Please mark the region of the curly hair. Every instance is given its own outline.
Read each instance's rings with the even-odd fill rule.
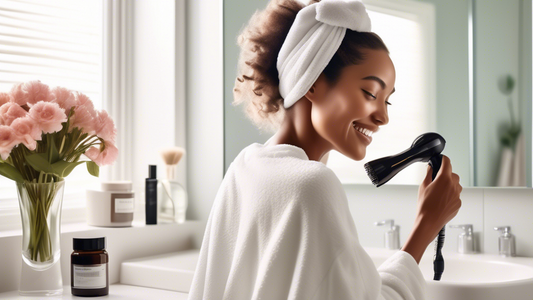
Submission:
[[[234,99],[232,105],[238,105],[245,102],[245,114],[259,129],[274,132],[278,130],[285,116],[285,109],[283,105],[283,99],[279,92],[279,84],[278,71],[276,65],[278,53],[299,11],[307,5],[297,0],[271,0],[263,11],[257,10],[243,28],[237,38],[237,43],[241,49],[237,67],[237,75],[233,92]],[[346,29],[346,34],[339,48],[323,71],[327,82],[333,85],[338,81],[342,69],[347,66],[360,64],[365,58],[361,50],[366,49],[384,50],[389,53],[388,49],[380,37],[372,32],[360,32]],[[321,0],[311,0],[308,5],[319,2]]]

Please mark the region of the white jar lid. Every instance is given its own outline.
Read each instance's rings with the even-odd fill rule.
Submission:
[[[107,181],[105,182],[101,182],[101,187],[103,191],[117,191],[130,192],[132,189],[132,182],[130,181]]]

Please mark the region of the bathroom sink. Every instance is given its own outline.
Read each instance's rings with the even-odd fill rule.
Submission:
[[[445,263],[445,268],[440,281],[433,281],[433,247],[428,247],[419,264],[421,271],[427,282],[427,300],[514,300],[533,299],[533,257],[502,257],[498,255],[482,254],[464,254],[443,252]],[[188,250],[124,261],[121,265],[120,283],[124,284],[171,290],[188,293],[189,291],[199,254],[199,249]],[[390,250],[382,248],[363,247],[372,259],[376,267],[380,266],[385,260],[398,250]]]
[[[433,253],[429,247],[421,259],[419,266],[428,284],[428,299],[437,300],[451,299],[458,300],[464,299],[473,300],[496,300],[533,299],[533,257],[502,257],[498,255],[482,254],[475,254],[443,253],[445,268],[440,281],[433,280]],[[391,250],[380,248],[364,247],[376,266],[380,266],[383,262],[397,250]]]

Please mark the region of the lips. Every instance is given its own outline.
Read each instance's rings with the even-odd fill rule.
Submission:
[[[361,139],[367,144],[365,145],[369,145],[372,141],[372,137],[367,136],[358,130],[353,126],[352,127],[356,132],[357,135],[361,137]]]

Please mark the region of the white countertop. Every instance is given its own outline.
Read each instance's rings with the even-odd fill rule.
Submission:
[[[182,251],[147,257],[128,260],[121,262],[120,283],[130,285],[140,286],[158,289],[169,290],[177,292],[189,293],[198,260],[200,249],[191,249]]]
[[[74,299],[91,298],[95,299],[99,298],[114,299],[140,299],[144,300],[149,299],[166,300],[164,299],[183,300],[187,300],[188,294],[179,292],[135,286],[120,284],[113,284],[109,286],[109,294],[105,296],[95,297],[80,297],[72,295],[70,285],[65,285],[61,296],[49,297],[37,297],[21,296],[18,294],[18,290],[4,293],[0,293],[0,299],[18,300],[21,299],[36,299],[40,298],[45,299]]]

